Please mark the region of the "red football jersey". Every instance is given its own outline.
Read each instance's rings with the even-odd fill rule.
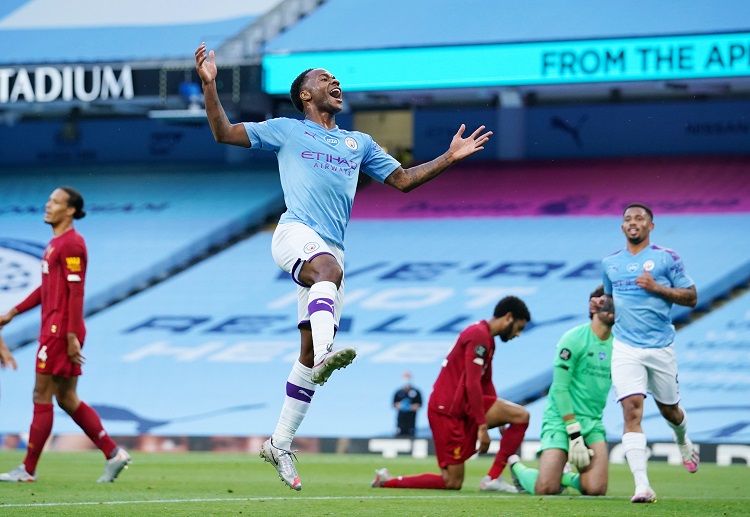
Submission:
[[[479,321],[462,331],[454,345],[443,362],[443,366],[433,387],[428,406],[431,410],[458,418],[473,418],[479,426],[486,423],[483,401],[483,395],[498,397],[492,381],[492,360],[495,348],[494,338],[486,321]]]
[[[51,240],[45,250],[42,262],[42,284],[16,307],[19,313],[27,311],[41,303],[42,320],[39,338],[53,336],[65,338],[68,332],[75,332],[79,340],[83,344],[86,331],[83,319],[83,306],[85,278],[87,263],[87,251],[84,239],[75,229],[71,229]]]

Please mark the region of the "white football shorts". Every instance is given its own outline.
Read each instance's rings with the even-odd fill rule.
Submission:
[[[298,323],[304,323],[309,322],[308,302],[309,286],[304,285],[299,279],[299,274],[304,264],[320,254],[330,254],[336,259],[343,270],[344,258],[344,252],[334,244],[325,240],[309,227],[301,223],[293,222],[291,223],[278,224],[272,238],[272,256],[277,265],[283,270],[291,274],[293,279],[297,285],[298,307]],[[334,320],[337,327],[339,323],[344,299],[344,278],[334,300]]]
[[[680,401],[678,381],[677,362],[673,343],[666,347],[660,348],[643,348],[629,345],[614,338],[611,366],[612,382],[618,402],[631,395],[651,393],[657,402],[668,405],[676,404]]]

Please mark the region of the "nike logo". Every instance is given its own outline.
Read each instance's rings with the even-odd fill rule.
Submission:
[[[300,389],[299,388],[298,393],[304,395],[310,400],[312,399],[312,394],[308,393],[306,390]]]

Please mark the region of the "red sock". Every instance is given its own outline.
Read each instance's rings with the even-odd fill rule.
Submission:
[[[503,471],[507,463],[509,456],[515,454],[522,442],[529,424],[526,422],[524,423],[510,424],[503,434],[500,443],[500,449],[495,458],[492,466],[488,474],[493,479],[498,478]]]
[[[26,456],[23,462],[27,472],[31,474],[35,473],[37,464],[45,444],[51,433],[53,424],[53,404],[34,404],[33,417],[30,430]]]
[[[71,416],[72,418],[92,441],[104,454],[106,458],[110,458],[117,445],[109,436],[104,428],[98,415],[92,408],[82,401],[79,406]]]
[[[426,473],[424,474],[409,476],[402,476],[396,477],[384,483],[381,487],[388,488],[403,488],[426,489],[446,489],[442,475],[431,473]]]

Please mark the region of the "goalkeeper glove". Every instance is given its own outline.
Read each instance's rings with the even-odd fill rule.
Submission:
[[[569,437],[568,457],[568,461],[574,465],[580,470],[584,469],[590,465],[590,458],[594,455],[594,451],[587,447],[583,438],[581,435],[581,425],[577,421],[566,425],[566,430]]]

